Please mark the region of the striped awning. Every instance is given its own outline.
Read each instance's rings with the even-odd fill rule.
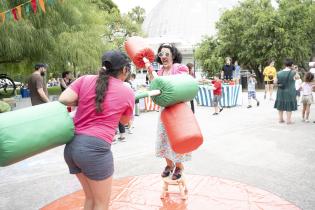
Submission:
[[[241,107],[242,103],[242,86],[240,85],[223,85],[222,88],[222,97],[220,103],[221,107],[232,107],[240,105]],[[199,88],[197,96],[195,98],[198,104],[202,106],[213,106],[213,91],[210,86],[204,85],[200,85]]]

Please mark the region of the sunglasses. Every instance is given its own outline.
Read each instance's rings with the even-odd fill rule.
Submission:
[[[164,56],[169,57],[170,55],[170,53],[168,52],[159,52],[158,55],[159,57],[163,57]]]

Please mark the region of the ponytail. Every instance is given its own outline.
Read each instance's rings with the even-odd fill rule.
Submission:
[[[103,108],[103,102],[105,101],[108,88],[109,84],[109,80],[110,76],[117,78],[123,71],[124,67],[130,67],[129,60],[126,54],[120,51],[107,51],[102,57],[102,67],[99,72],[98,78],[96,82],[95,94],[96,94],[95,100],[96,110],[97,113],[101,113],[104,111]]]
[[[96,106],[96,111],[97,113],[101,113],[103,110],[103,109],[102,105],[105,99],[107,90],[108,88],[109,80],[109,76],[110,76],[107,70],[106,70],[103,66],[99,72],[99,75],[97,80],[96,83],[96,90],[95,88],[96,94],[95,100]]]

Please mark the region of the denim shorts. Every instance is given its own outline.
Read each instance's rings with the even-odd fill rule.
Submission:
[[[84,135],[75,135],[74,139],[69,143],[66,146],[64,150],[64,157],[67,164],[69,168],[70,174],[75,174],[82,173],[90,179],[95,180],[103,180],[108,178],[113,175],[114,169],[113,156],[111,150],[111,144],[101,139],[95,137]]]
[[[250,98],[256,99],[256,91],[248,91],[248,99],[252,99]]]

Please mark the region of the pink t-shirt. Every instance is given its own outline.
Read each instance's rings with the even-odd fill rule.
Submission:
[[[184,65],[176,63],[172,65],[171,74],[171,75],[178,74],[186,73],[188,74],[189,72],[188,67]],[[163,76],[163,72],[164,70],[162,65],[162,68],[157,72],[158,76]]]
[[[78,94],[78,106],[76,114],[74,118],[75,132],[77,134],[82,134],[99,138],[111,143],[120,119],[122,115],[132,117],[135,101],[135,97],[132,89],[124,85],[122,81],[113,77],[110,77],[108,87],[103,105],[103,113],[96,113],[95,97],[96,97],[95,89],[98,76],[94,75],[89,75],[87,76],[83,76],[72,83],[69,87]]]

